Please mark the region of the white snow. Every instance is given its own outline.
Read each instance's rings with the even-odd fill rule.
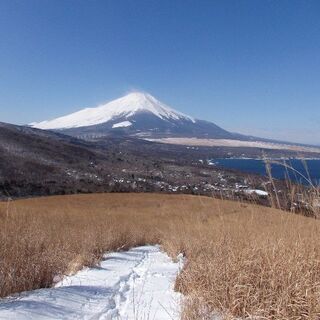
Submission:
[[[29,319],[95,319],[99,320],[116,319],[128,320],[145,319],[170,320],[179,318],[180,313],[179,304],[182,296],[173,290],[175,279],[182,265],[182,259],[175,264],[165,253],[161,252],[159,246],[144,246],[134,248],[128,251],[106,254],[98,267],[86,268],[74,275],[66,277],[53,288],[36,290],[24,293],[16,297],[0,300],[0,319],[16,320]]]
[[[268,192],[262,190],[256,189],[248,189],[244,191],[249,194],[256,194],[260,196],[268,196]]]
[[[122,121],[124,122],[117,123],[112,126],[112,128],[115,128],[128,127],[132,125],[132,122],[128,121]]]
[[[125,96],[94,108],[87,108],[71,114],[51,120],[37,123],[31,123],[30,126],[41,129],[59,129],[72,128],[95,125],[103,123],[122,117],[128,118],[140,112],[148,112],[153,114],[161,119],[168,120],[178,120],[182,119],[196,122],[193,118],[177,111],[159,101],[149,94],[140,92],[134,92]]]

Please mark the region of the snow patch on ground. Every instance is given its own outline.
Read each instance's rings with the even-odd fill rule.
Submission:
[[[146,319],[169,320],[180,318],[180,301],[182,297],[179,293],[174,292],[174,284],[176,277],[182,266],[182,259],[175,263],[157,246],[144,246],[134,248],[128,251],[106,254],[98,267],[86,268],[74,275],[66,277],[53,288],[36,290],[23,293],[17,297],[0,300],[0,319],[14,319],[18,320],[27,319],[95,319],[99,320],[118,319],[127,320]]]
[[[268,192],[262,190],[256,189],[248,189],[244,191],[248,194],[256,194],[260,196],[267,196],[269,195]]]
[[[124,122],[117,123],[112,126],[112,128],[116,128],[127,127],[131,126],[133,124],[129,121],[122,121]]]

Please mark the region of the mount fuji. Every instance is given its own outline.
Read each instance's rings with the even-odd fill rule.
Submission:
[[[87,108],[71,114],[51,120],[44,121],[37,123],[31,123],[30,126],[35,128],[58,131],[75,137],[86,139],[98,138],[115,133],[147,138],[172,137],[216,138],[223,139],[227,138],[236,139],[238,135],[231,133],[223,129],[211,122],[196,119],[173,109],[147,93],[139,92],[133,92],[125,96],[94,108]]]

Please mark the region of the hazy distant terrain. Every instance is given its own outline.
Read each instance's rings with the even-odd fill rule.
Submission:
[[[198,146],[217,147],[221,146],[226,147],[244,147],[264,149],[283,150],[293,151],[298,152],[303,152],[316,153],[320,155],[320,147],[312,146],[304,146],[296,144],[288,144],[272,142],[262,141],[246,141],[242,140],[220,139],[214,139],[192,138],[181,138],[178,137],[174,138],[169,138],[149,139],[146,140],[157,142],[173,144],[193,146]]]

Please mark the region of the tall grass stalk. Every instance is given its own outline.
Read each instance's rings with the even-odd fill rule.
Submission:
[[[306,160],[301,160],[306,174],[303,173],[284,161],[282,162],[274,160],[264,159],[266,171],[269,179],[270,184],[272,185],[272,189],[269,195],[270,199],[271,206],[278,209],[287,209],[281,203],[278,195],[278,191],[276,187],[275,181],[272,175],[271,166],[273,164],[281,166],[286,170],[286,182],[288,191],[287,197],[290,204],[290,210],[294,212],[296,208],[292,205],[299,203],[300,206],[299,209],[305,209],[306,213],[315,217],[318,218],[320,217],[320,187],[315,185],[311,177]],[[302,178],[306,183],[307,185],[305,186],[298,183],[292,183],[290,176],[290,172],[294,174],[296,178],[296,181],[298,181],[298,177]],[[276,198],[276,202],[274,201],[274,197]]]

